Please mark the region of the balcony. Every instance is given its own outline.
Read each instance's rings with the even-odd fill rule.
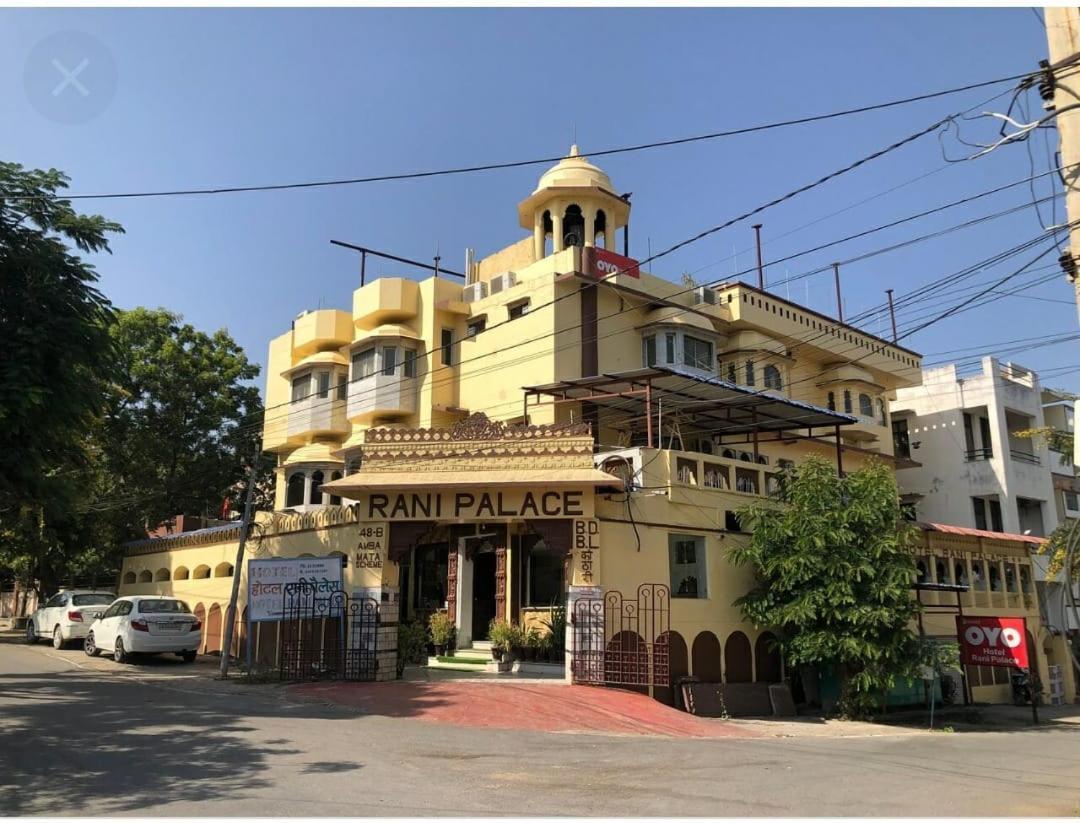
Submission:
[[[348,433],[349,425],[346,416],[346,402],[342,399],[336,399],[332,396],[322,397],[314,395],[292,402],[289,409],[287,434],[290,440],[307,439],[314,435],[336,434],[343,435]]]
[[[966,451],[964,456],[966,462],[985,461],[993,458],[993,452],[991,448],[982,448],[980,449],[973,449]]]
[[[407,416],[415,414],[417,406],[417,377],[403,377],[399,368],[394,374],[386,374],[381,371],[352,383],[349,388],[347,416],[349,420],[358,421],[370,420],[375,417]]]
[[[1041,460],[1040,456],[1027,451],[1016,449],[1010,449],[1010,457],[1014,460],[1033,465],[1041,465]]]
[[[700,489],[767,497],[775,496],[778,491],[777,471],[765,465],[751,460],[689,452],[669,451],[670,478],[672,486],[696,487]]]

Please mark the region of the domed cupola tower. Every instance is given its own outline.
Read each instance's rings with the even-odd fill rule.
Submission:
[[[572,145],[568,156],[542,175],[534,192],[518,206],[521,227],[533,230],[533,261],[572,246],[596,246],[615,251],[615,231],[628,225],[630,203],[615,193],[614,188],[607,174],[578,153],[578,146]],[[547,244],[549,236],[551,240],[550,249]]]

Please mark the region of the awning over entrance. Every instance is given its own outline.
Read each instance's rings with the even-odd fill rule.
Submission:
[[[566,380],[524,388],[527,398],[552,397],[558,402],[588,402],[615,418],[621,417],[651,425],[652,418],[660,412],[666,420],[670,415],[679,417],[684,431],[693,430],[705,434],[722,436],[799,430],[828,429],[855,423],[854,417],[811,404],[793,400],[771,390],[755,390],[719,378],[668,367],[657,366],[628,371]],[[644,399],[644,407],[627,403],[627,399],[636,396]]]
[[[608,487],[622,491],[624,485],[621,479],[596,469],[581,468],[454,471],[439,471],[436,466],[425,466],[421,472],[362,471],[323,484],[321,488],[334,494],[345,497],[377,490],[403,490],[437,488],[493,487],[522,486],[537,488],[568,486],[585,486]]]

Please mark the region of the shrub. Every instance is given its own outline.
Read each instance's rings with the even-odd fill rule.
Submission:
[[[428,623],[432,641],[437,646],[447,646],[451,645],[451,641],[454,634],[455,627],[453,622],[449,617],[446,612],[440,611],[436,611],[431,614]]]

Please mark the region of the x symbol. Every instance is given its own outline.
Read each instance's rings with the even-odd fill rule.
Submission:
[[[52,64],[62,76],[63,80],[53,89],[52,96],[57,97],[70,85],[74,87],[83,97],[89,96],[90,92],[77,78],[89,65],[89,59],[84,58],[73,71],[69,71],[58,59],[52,58]]]

